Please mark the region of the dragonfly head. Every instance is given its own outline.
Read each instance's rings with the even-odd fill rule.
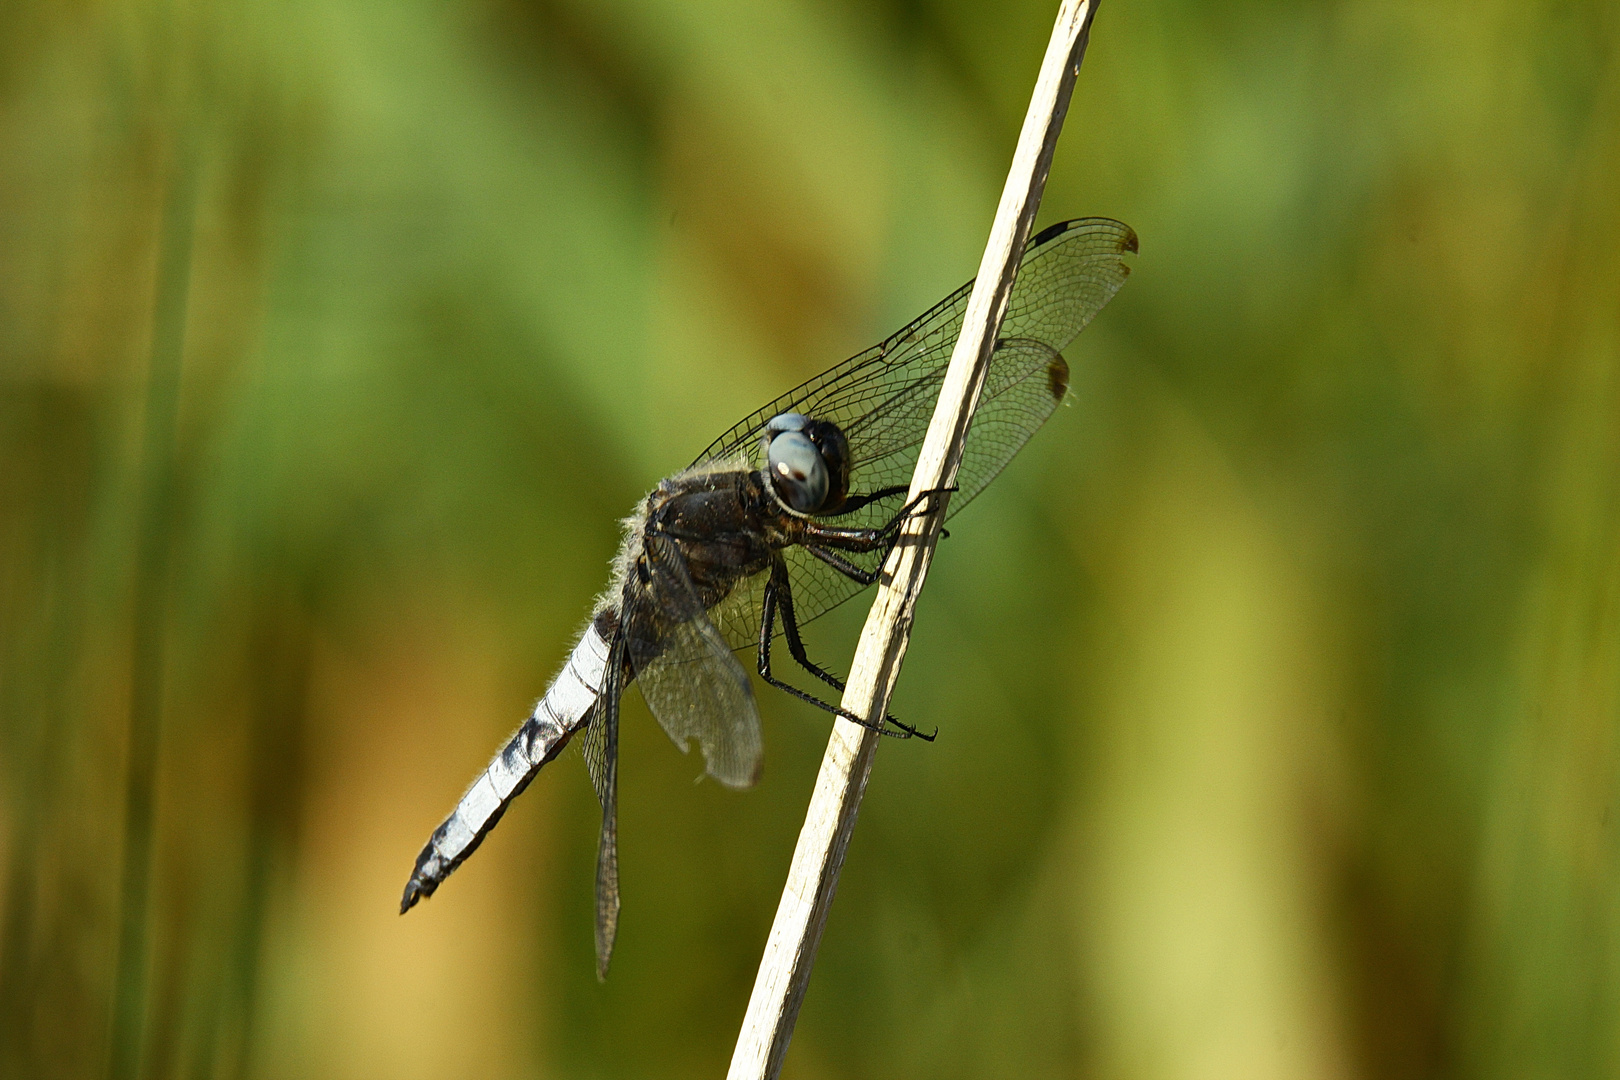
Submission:
[[[775,494],[782,504],[794,512],[807,515],[823,514],[837,510],[847,499],[850,474],[850,458],[847,440],[836,425],[794,413],[784,413],[773,418],[766,426],[763,436],[766,471]]]

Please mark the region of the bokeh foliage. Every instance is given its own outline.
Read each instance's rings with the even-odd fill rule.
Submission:
[[[718,1076],[728,1056],[826,732],[825,717],[766,693],[767,779],[742,796],[703,784],[628,695],[621,818],[624,919],[610,982],[591,978],[592,795],[577,759],[553,765],[436,899],[401,920],[392,911],[417,848],[547,680],[602,584],[620,513],[741,414],[894,328],[972,273],[1053,12],[1044,4],[559,0],[17,3],[0,6],[0,1067],[3,1077]],[[787,1068],[791,1077],[1603,1077],[1620,1069],[1620,267],[1620,11],[1600,0],[1111,2],[1102,8],[1042,218],[1109,214],[1142,235],[1135,277],[1072,352],[1074,401],[953,529],[930,578],[894,708],[941,738],[883,748]],[[848,657],[861,603],[811,634],[824,658]]]

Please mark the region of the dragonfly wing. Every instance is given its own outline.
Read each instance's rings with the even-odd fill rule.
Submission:
[[[600,835],[596,884],[596,936],[597,972],[599,980],[605,980],[614,944],[620,907],[616,838],[616,788],[619,704],[623,688],[624,644],[622,635],[616,633],[609,652],[600,692],[585,734],[583,752],[591,780],[599,799],[603,815]]]
[[[982,491],[1047,419],[1068,390],[1069,370],[1063,351],[1123,284],[1130,270],[1123,256],[1138,249],[1135,233],[1121,222],[1096,218],[1065,222],[1043,231],[1026,248],[966,445],[949,511],[952,516]],[[787,411],[836,422],[850,443],[853,494],[908,486],[961,327],[972,285],[970,281],[893,336],[810,380],[752,414],[712,444],[698,462],[744,457],[760,468],[760,436],[770,419]],[[797,547],[786,550],[800,623],[816,618],[863,588]],[[879,526],[898,510],[903,499],[877,500],[851,514],[826,519],[832,524],[854,527]],[[882,553],[849,556],[866,569],[874,568]],[[737,648],[751,643],[727,624],[727,636]]]
[[[692,739],[702,747],[707,774],[729,788],[750,788],[758,779],[763,755],[761,725],[748,674],[733,655],[732,648],[703,608],[684,563],[672,541],[650,534],[644,540],[649,580],[624,624],[628,653],[648,708],[683,753]],[[741,608],[733,603],[739,618],[744,618]]]

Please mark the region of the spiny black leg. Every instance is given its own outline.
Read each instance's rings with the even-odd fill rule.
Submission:
[[[883,735],[905,738],[901,732],[889,732],[879,724],[875,724],[849,710],[824,701],[771,674],[771,639],[776,631],[776,581],[772,580],[765,583],[765,608],[761,613],[760,626],[760,678],[800,700],[860,725]]]
[[[898,511],[881,530],[887,532],[898,530],[905,520],[918,511],[925,502],[930,502],[935,499],[956,492],[959,488],[954,485],[950,487],[931,489],[922,492]]]
[[[832,712],[868,726],[864,720],[838,706],[822,701],[775,677],[771,665],[770,652],[779,606],[783,608],[785,626],[793,626],[792,634],[797,635],[796,625],[789,620],[790,600],[784,604],[776,568],[773,567],[772,577],[767,582],[764,593],[760,634],[758,644],[758,672],[770,684],[824,710]],[[807,668],[841,692],[845,686],[829,674],[807,662]]]
[[[901,526],[924,502],[955,490],[955,488],[927,490],[906,505],[881,528],[851,529],[805,523],[802,531],[805,536],[826,546],[854,552],[869,552],[893,544]]]
[[[849,711],[821,700],[802,690],[775,677],[771,669],[770,656],[770,644],[774,631],[777,603],[775,584],[772,580],[766,586],[758,651],[759,655],[758,672],[769,684],[807,703],[887,736],[896,737],[910,737],[903,732],[890,732],[880,725],[876,725]]]
[[[824,516],[833,517],[841,517],[860,509],[873,502],[905,494],[909,490],[908,486],[902,485],[883,488],[867,494],[851,496],[846,499],[842,507],[834,513]]]
[[[865,587],[874,584],[881,575],[881,567],[870,571],[863,569],[834,552],[810,544],[800,545],[813,556],[825,562],[853,581]]]
[[[781,614],[781,618],[791,655],[804,669],[841,693],[845,690],[846,684],[835,676],[821,668],[809,659],[801,638],[792,597],[790,580],[785,563],[779,555],[773,560],[772,582]]]
[[[782,622],[791,654],[802,667],[842,693],[845,689],[845,683],[821,668],[809,659],[801,638],[792,599],[791,586],[785,562],[778,555],[773,568],[773,579],[779,580],[777,599],[780,605]],[[904,733],[904,737],[916,736],[932,743],[937,733],[924,735],[917,729],[886,713],[885,720]]]
[[[791,589],[785,564],[778,555],[773,562],[771,578],[767,581],[762,608],[761,628],[758,649],[759,659],[758,672],[769,684],[817,707],[889,737],[908,738],[915,736],[932,743],[938,731],[927,735],[887,714],[885,720],[900,730],[891,731],[843,708],[824,701],[776,678],[771,670],[770,649],[779,605],[791,653],[796,661],[808,671],[841,692],[846,688],[844,683],[809,660],[802,643],[792,605]]]
[[[863,587],[874,584],[881,577],[881,566],[898,537],[897,524],[904,520],[904,512],[882,530],[843,530],[809,527],[805,529],[806,535],[818,542],[801,544],[806,550]],[[821,545],[826,544],[843,549],[862,553],[882,549],[884,555],[877,569],[866,570]],[[852,535],[864,532],[878,541],[868,546],[867,537],[856,537]],[[916,502],[937,495],[941,491],[930,491],[923,494]],[[883,536],[890,529],[894,530],[893,535]],[[942,536],[949,536],[943,529]]]

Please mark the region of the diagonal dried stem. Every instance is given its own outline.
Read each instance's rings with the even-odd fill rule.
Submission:
[[[952,486],[1026,240],[1030,235],[1056,144],[1085,51],[1097,0],[1063,0],[1030,104],[957,343],[911,482],[911,496]],[[778,1076],[795,1024],[879,738],[873,730],[839,718],[826,751],[728,1073],[729,1080],[759,1080]],[[911,519],[890,558],[859,643],[841,706],[867,717],[883,717],[907,647],[915,602],[928,568],[947,505],[940,499],[932,513]]]

